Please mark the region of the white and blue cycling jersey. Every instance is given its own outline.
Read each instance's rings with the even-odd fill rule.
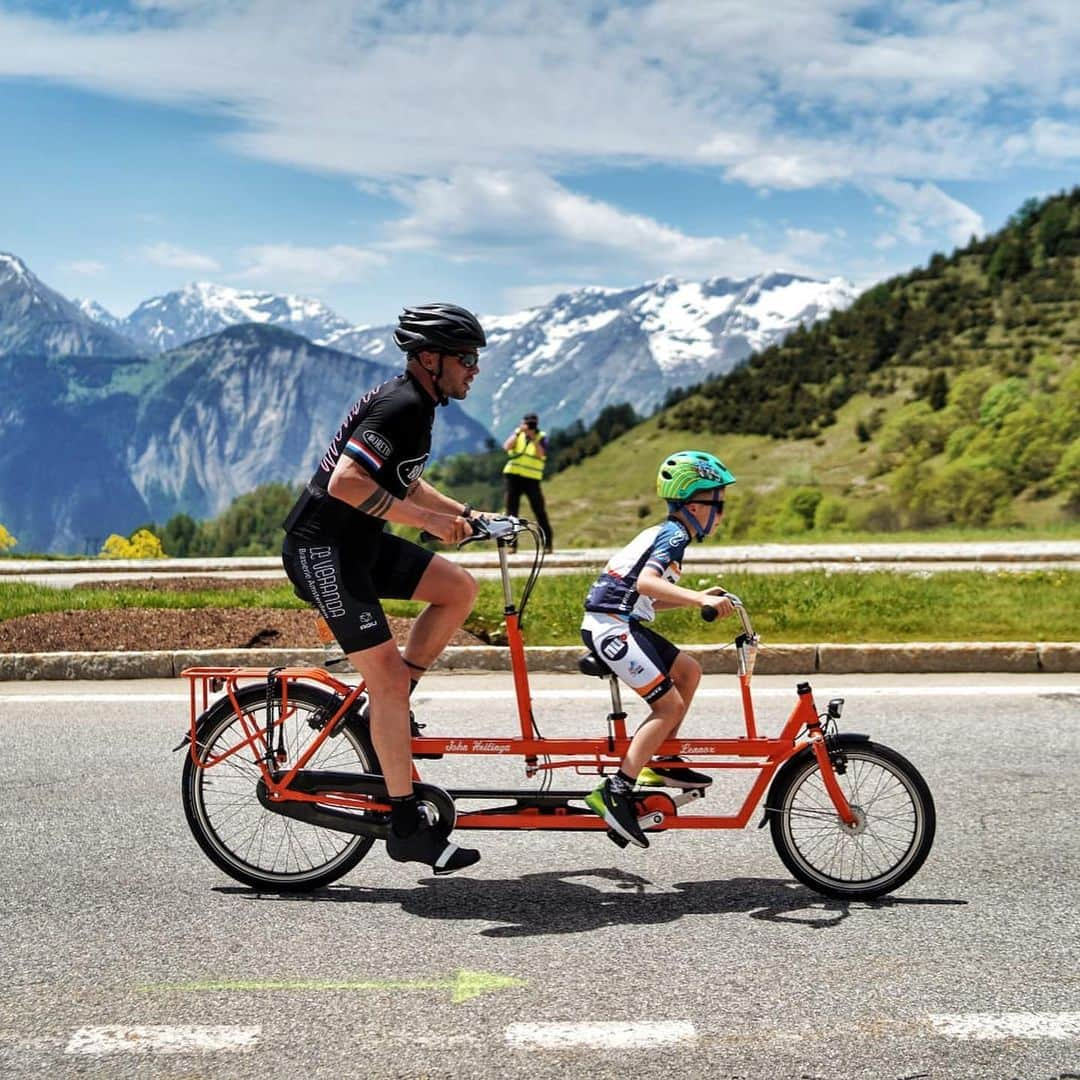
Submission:
[[[682,561],[691,537],[685,526],[675,519],[670,519],[644,530],[610,560],[590,590],[585,602],[585,612],[609,614],[639,621],[653,621],[656,611],[651,599],[638,593],[637,584],[641,573],[647,567],[656,571],[669,582],[677,583],[682,573]]]

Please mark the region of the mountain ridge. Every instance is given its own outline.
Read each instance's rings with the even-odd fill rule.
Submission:
[[[45,357],[0,354],[0,378],[12,391],[0,404],[0,520],[28,551],[96,551],[108,533],[126,533],[150,520],[164,521],[178,512],[201,518],[219,514],[238,496],[269,482],[302,483],[309,478],[349,408],[360,395],[397,374],[398,370],[318,345],[284,328],[246,323],[200,339],[181,348],[147,358]],[[483,446],[488,433],[453,402],[441,412],[433,433],[433,454],[445,456]]]
[[[838,276],[824,281],[775,269],[743,280],[719,276],[696,282],[670,276],[627,288],[592,286],[561,293],[546,304],[507,315],[481,315],[490,345],[483,351],[481,377],[463,408],[493,433],[515,423],[522,408],[522,380],[529,382],[526,392],[548,428],[567,427],[577,419],[589,422],[604,408],[634,398],[635,409],[644,414],[659,406],[670,392],[732,369],[754,352],[854,301],[855,288]],[[379,361],[400,362],[393,340],[394,324],[355,327],[317,301],[198,282],[144,302],[116,327],[146,350],[160,351],[163,342],[177,346],[241,321],[283,325],[319,344]],[[623,386],[626,374],[636,380],[632,389]]]
[[[124,356],[136,354],[135,345],[121,335],[89,318],[78,306],[44,284],[17,255],[0,251],[0,353],[18,352],[49,357],[74,354]]]

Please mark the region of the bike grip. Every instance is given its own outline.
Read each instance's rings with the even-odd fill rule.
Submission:
[[[704,621],[709,622],[715,621],[718,616],[718,613],[716,607],[711,605],[704,605],[701,609],[701,616]]]

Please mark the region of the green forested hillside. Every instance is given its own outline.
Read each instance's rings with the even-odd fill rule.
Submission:
[[[695,388],[648,422],[609,444],[600,454],[558,475],[547,485],[557,532],[564,543],[592,543],[657,511],[650,484],[659,458],[674,447],[697,446],[719,453],[741,480],[732,493],[727,535],[763,538],[950,528],[1071,527],[1080,513],[1080,194],[1077,190],[1023,206],[1003,230],[867,291],[852,306],[764,351],[736,371]],[[598,518],[595,499],[608,506]]]

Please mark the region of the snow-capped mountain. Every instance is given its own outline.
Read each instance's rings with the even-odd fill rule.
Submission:
[[[95,322],[113,331],[122,332],[122,320],[115,316],[100,304],[92,299],[74,298],[73,302],[83,315]]]
[[[604,407],[629,401],[643,415],[657,408],[671,389],[689,386],[730,370],[756,351],[781,341],[797,325],[807,325],[852,302],[856,290],[842,279],[817,280],[779,271],[739,281],[721,277],[699,282],[668,277],[630,289],[584,288],[560,295],[548,304],[509,315],[481,316],[490,344],[483,354],[481,374],[464,406],[468,413],[496,435],[515,423],[525,405],[540,413],[547,430],[568,426],[576,419],[590,422]],[[239,290],[202,283],[145,302],[119,324],[119,330],[148,349],[174,347],[234,324],[255,322],[287,328],[325,346],[395,366],[402,360],[392,340],[393,325],[355,327],[316,300]]]
[[[198,281],[174,292],[146,300],[120,322],[120,330],[144,350],[158,352],[174,348],[234,325],[252,323],[278,326],[299,334],[314,342],[330,344],[333,336],[355,328],[317,300],[238,289]]]
[[[547,430],[566,426],[577,418],[589,422],[606,406],[628,402],[643,416],[657,408],[670,390],[695,384],[732,369],[756,351],[778,342],[799,325],[808,325],[855,300],[855,289],[839,277],[824,281],[776,272],[738,281],[720,277],[696,283],[669,277],[628,290],[591,288],[563,294],[545,306],[515,315],[485,320],[490,345],[484,351],[479,392],[468,406],[498,434],[513,427],[526,406],[540,414]]]
[[[690,386],[730,370],[755,352],[780,341],[797,326],[808,325],[853,302],[857,291],[841,278],[818,280],[778,271],[739,281],[720,277],[694,283],[669,277],[631,289],[585,288],[562,294],[545,305],[506,316],[480,316],[489,341],[481,360],[481,373],[463,407],[499,438],[513,428],[526,408],[539,413],[546,430],[568,427],[577,418],[589,423],[605,406],[630,402],[642,416],[657,408],[671,389]],[[393,325],[345,332],[333,338],[334,347],[375,358],[397,354],[392,341]]]
[[[48,287],[30,271],[22,260],[12,254],[0,252],[0,354],[13,353],[50,357],[68,355],[129,356],[137,352],[131,342],[84,314],[78,306]]]

